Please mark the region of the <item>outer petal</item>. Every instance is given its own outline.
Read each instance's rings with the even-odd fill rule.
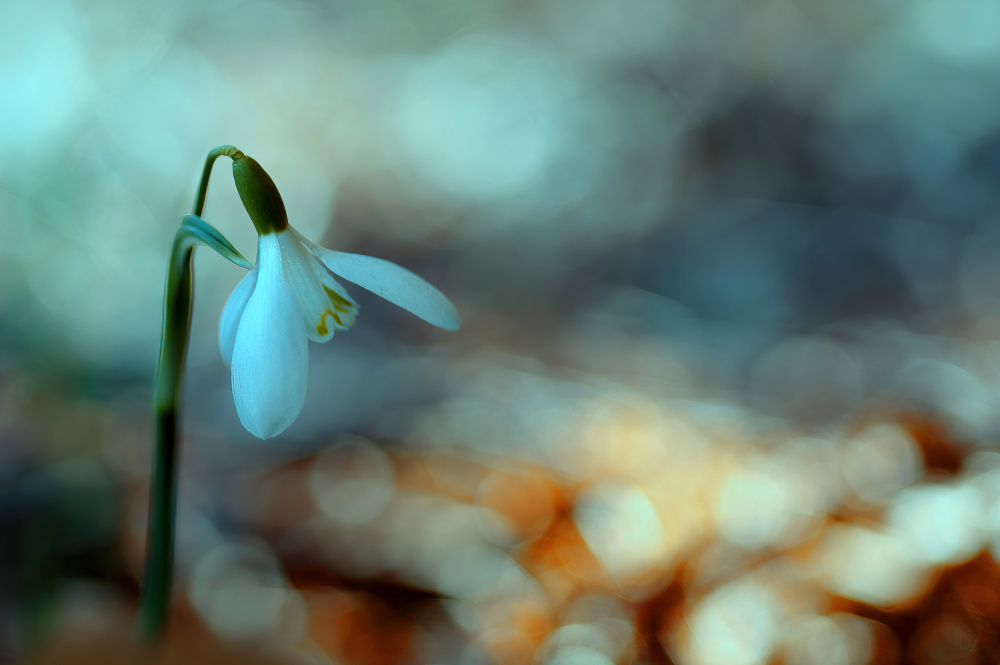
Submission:
[[[449,299],[439,290],[412,272],[392,262],[372,257],[329,250],[313,243],[289,227],[306,247],[333,273],[374,293],[407,310],[431,324],[449,330],[455,330],[460,327],[461,317]]]
[[[307,341],[302,331],[301,316],[293,294],[286,280],[276,233],[260,236],[258,245],[257,282],[244,309],[237,331],[232,356],[232,385],[237,411],[244,426],[253,434],[263,439],[273,437],[286,429],[300,413],[305,398],[308,368]]]
[[[231,360],[235,341],[240,320],[256,284],[257,276],[257,269],[255,266],[238,284],[226,302],[220,318],[219,331],[220,349],[225,363],[227,367],[231,366]]]
[[[323,342],[332,338],[335,330],[346,330],[354,324],[359,307],[342,286],[333,278],[322,264],[301,243],[299,235],[286,232],[276,233],[281,251],[286,279],[300,306],[306,336],[312,341]]]

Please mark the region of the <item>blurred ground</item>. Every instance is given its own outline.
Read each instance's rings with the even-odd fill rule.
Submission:
[[[755,665],[996,662],[1000,657],[1000,418],[1000,188],[1000,9],[985,0],[692,2],[687,0],[389,1],[159,3],[12,1],[0,5],[0,527],[0,661],[36,657],[43,662],[132,662],[131,629],[144,543],[152,381],[169,239],[192,200],[205,153],[216,144],[234,143],[263,164],[282,192],[293,225],[329,247],[391,259],[430,279],[451,297],[466,319],[459,333],[440,332],[354,287],[363,311],[354,329],[310,350],[310,389],[302,416],[282,437],[262,444],[240,428],[215,336],[219,312],[241,271],[207,253],[199,259],[187,392],[175,621],[163,662],[478,663]],[[216,170],[204,215],[250,257],[255,237],[224,166]]]

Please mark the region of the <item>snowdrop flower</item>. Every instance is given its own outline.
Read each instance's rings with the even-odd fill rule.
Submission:
[[[240,420],[251,433],[265,440],[284,431],[298,415],[304,403],[308,369],[308,340],[323,343],[354,324],[359,307],[334,275],[373,292],[440,328],[455,330],[461,325],[460,315],[445,295],[417,275],[391,262],[372,257],[333,251],[311,242],[290,226],[277,188],[257,162],[233,148],[233,169],[238,192],[259,233],[256,263],[231,294],[223,310],[219,330],[221,353],[231,372],[232,391]]]

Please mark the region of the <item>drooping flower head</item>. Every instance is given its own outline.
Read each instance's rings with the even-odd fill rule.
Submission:
[[[256,264],[230,295],[221,315],[219,334],[222,356],[231,369],[232,388],[238,414],[246,429],[264,440],[284,431],[298,415],[304,403],[308,371],[308,341],[324,342],[353,325],[360,307],[333,275],[340,277],[373,292],[437,327],[455,331],[462,319],[446,296],[419,276],[391,262],[367,256],[333,251],[314,244],[289,225],[281,197],[271,178],[256,161],[234,148],[225,153],[233,159],[233,171],[239,195],[259,234]]]

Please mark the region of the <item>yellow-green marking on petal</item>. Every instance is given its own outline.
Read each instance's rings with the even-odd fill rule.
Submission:
[[[327,286],[323,285],[324,289],[332,303],[335,310],[344,313],[348,313],[354,309],[354,305],[349,301],[345,299]],[[337,319],[339,324],[341,322]]]
[[[342,328],[347,328],[338,313],[346,314],[352,312],[356,309],[356,305],[346,299],[328,286],[322,285],[325,292],[331,303],[332,309],[327,307],[321,315],[319,323],[316,326],[316,330],[319,335],[324,337],[330,332],[326,322],[327,316],[332,316],[337,325]]]
[[[330,332],[326,324],[326,320],[327,316],[333,316],[333,317],[337,324],[343,327],[343,323],[337,314],[328,308],[322,315],[320,321],[316,326],[317,333],[321,336],[325,336]]]

